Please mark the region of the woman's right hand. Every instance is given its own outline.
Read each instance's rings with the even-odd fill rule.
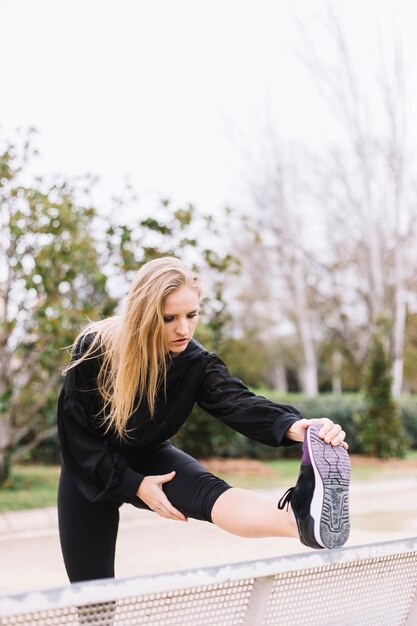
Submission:
[[[162,488],[163,484],[172,480],[175,476],[175,470],[169,473],[164,475],[146,476],[142,481],[137,492],[137,496],[152,510],[162,517],[182,521],[188,521],[186,517],[170,503]]]

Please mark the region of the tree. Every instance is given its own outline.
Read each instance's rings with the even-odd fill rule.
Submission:
[[[298,167],[282,156],[279,149],[279,140],[274,138],[272,131],[269,136],[270,145],[265,147],[272,153],[263,168],[253,172],[253,180],[250,186],[252,197],[260,215],[253,220],[263,244],[262,259],[262,266],[269,279],[270,293],[275,295],[275,302],[283,315],[294,327],[300,359],[299,368],[300,389],[308,396],[315,396],[318,392],[317,360],[316,353],[316,331],[313,287],[315,276],[316,265],[306,243],[305,230],[305,197],[303,193]]]
[[[112,221],[106,228],[101,246],[104,250],[103,261],[110,274],[116,276],[118,291],[126,292],[135,273],[141,265],[155,258],[163,256],[175,256],[184,260],[198,272],[202,280],[205,294],[202,305],[202,318],[206,328],[199,330],[206,343],[213,351],[219,351],[229,322],[230,316],[224,293],[228,279],[239,274],[239,262],[224,244],[220,245],[221,236],[218,228],[212,217],[198,215],[194,206],[190,204],[183,209],[165,198],[152,212],[152,217],[140,217],[143,210],[138,206],[136,198],[133,194],[130,198],[117,199],[118,206],[129,207],[129,214],[135,218],[129,220],[129,224]]]
[[[417,393],[417,313],[409,314],[407,318],[406,333],[406,342],[405,355],[404,374],[406,391],[409,393]]]
[[[334,262],[339,268],[339,284],[346,285],[345,309],[349,307],[351,323],[362,326],[362,339],[359,351],[364,354],[377,319],[381,316],[388,318],[391,327],[390,346],[392,361],[392,386],[394,395],[399,395],[402,389],[406,311],[416,259],[416,187],[417,175],[412,155],[407,107],[406,75],[403,51],[397,37],[392,46],[381,47],[380,54],[381,64],[363,87],[360,69],[355,63],[343,23],[334,3],[329,3],[325,19],[325,31],[333,47],[333,53],[325,58],[320,56],[300,20],[307,52],[304,57],[311,74],[343,131],[344,140],[330,149],[328,157],[317,170],[321,185],[319,201],[324,208],[328,223],[327,237],[333,249]],[[376,89],[371,92],[372,80]]]
[[[75,190],[67,181],[58,180],[49,186],[39,178],[34,185],[25,185],[22,181],[26,165],[34,153],[29,140],[23,146],[3,145],[0,151],[0,252],[2,273],[0,279],[0,483],[7,477],[10,463],[18,458],[24,451],[32,448],[55,431],[54,419],[56,391],[65,357],[61,347],[72,343],[74,325],[84,319],[110,313],[115,305],[107,293],[106,278],[99,266],[99,261],[93,238],[95,211],[76,198]]]
[[[90,320],[95,320],[114,314],[119,301],[128,291],[133,276],[143,263],[160,256],[175,255],[195,264],[200,269],[209,266],[216,276],[214,292],[221,306],[215,317],[208,310],[207,324],[218,342],[227,315],[222,290],[222,278],[234,261],[230,254],[217,254],[198,242],[194,206],[177,207],[167,200],[161,201],[159,206],[144,211],[131,189],[127,188],[125,196],[115,199],[117,211],[112,211],[110,219],[99,215],[89,202],[88,190],[92,180],[87,179],[85,188],[61,178],[50,184],[39,178],[29,185],[22,182],[27,176],[26,167],[35,154],[30,138],[22,145],[4,144],[0,150],[0,319],[0,484],[7,478],[10,464],[56,432],[55,410],[61,372],[69,357],[62,348],[71,344],[81,328]],[[128,224],[119,217],[120,209],[128,209]],[[208,236],[211,227],[208,219],[204,233]]]
[[[406,453],[408,441],[404,434],[404,428],[391,394],[391,385],[390,364],[380,331],[373,334],[370,344],[369,353],[364,379],[364,393],[365,407],[358,417],[360,428],[359,438],[362,449],[365,453],[379,458],[402,457]]]

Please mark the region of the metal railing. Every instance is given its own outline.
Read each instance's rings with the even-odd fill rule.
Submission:
[[[63,588],[0,597],[0,625],[5,626],[65,626],[81,624],[93,624],[97,626],[226,626],[348,626],[367,625],[378,626],[417,625],[417,537],[409,539],[330,550],[316,551],[270,559],[119,580],[105,580],[76,584]]]

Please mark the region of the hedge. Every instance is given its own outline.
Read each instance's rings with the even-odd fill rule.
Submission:
[[[196,407],[187,422],[180,431],[173,439],[174,443],[192,455],[201,458],[211,456],[234,457],[245,457],[261,459],[285,457],[299,455],[299,446],[274,448],[257,443],[233,431],[218,420]],[[359,428],[358,422],[355,416],[363,407],[363,397],[357,393],[337,395],[333,394],[321,394],[313,399],[297,394],[283,395],[269,390],[261,389],[256,392],[278,403],[294,405],[302,412],[303,416],[310,419],[324,417],[328,417],[340,424],[347,434],[346,438],[349,443],[349,452],[354,453],[362,453],[361,447],[358,436]],[[396,401],[404,426],[405,432],[409,439],[411,448],[417,449],[417,397],[411,396],[404,396]]]
[[[186,423],[172,440],[174,444],[198,458],[206,458],[211,456],[228,457],[244,457],[262,459],[299,456],[299,446],[275,448],[257,443],[235,432],[226,426],[219,420],[211,416],[196,406]],[[358,437],[358,424],[354,416],[364,406],[361,394],[353,393],[339,395],[321,394],[313,399],[298,394],[283,395],[267,389],[261,389],[256,392],[276,402],[296,406],[306,418],[329,417],[341,425],[346,432],[350,453],[362,453]],[[410,441],[411,448],[417,449],[417,396],[403,396],[396,402],[404,424],[405,431]],[[24,458],[32,462],[58,463],[60,458],[57,436],[53,436]]]

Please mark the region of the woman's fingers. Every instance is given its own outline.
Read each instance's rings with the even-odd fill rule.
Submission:
[[[182,521],[188,521],[186,517],[169,502],[168,498],[165,495],[164,498],[159,498],[158,503],[154,506],[153,510],[161,516],[166,518],[171,519]]]
[[[330,418],[322,417],[324,418],[310,420],[321,424],[321,428],[318,434],[326,443],[329,443],[334,446],[341,445],[346,449],[348,449],[348,444],[344,440],[347,434],[342,429],[340,425],[334,423]]]
[[[174,478],[176,473],[175,471],[171,471],[170,473],[158,476],[155,476],[156,479],[159,484],[163,484],[170,481]]]
[[[286,437],[293,441],[301,442],[304,440],[305,432],[309,425],[312,420],[308,420],[304,418],[303,419],[295,421],[291,426],[286,432]]]
[[[164,501],[160,507],[156,512],[160,515],[167,518],[182,521],[188,521],[186,517],[178,510],[172,506],[168,499],[166,497],[166,501]]]
[[[165,517],[182,521],[188,521],[186,517],[178,510],[171,504],[166,495],[163,491],[161,485],[172,480],[177,472],[173,471],[169,473],[159,477],[159,483],[161,498],[164,506],[163,509]]]
[[[346,449],[348,449],[348,445],[344,441],[346,434],[342,429],[340,425],[336,424],[329,418],[324,417],[322,418],[314,418],[309,420],[304,418],[293,423],[291,427],[287,430],[286,435],[290,440],[302,442],[304,439],[305,431],[308,426],[313,423],[320,424],[321,428],[320,427],[319,435],[326,443],[330,443],[334,446],[341,445]]]
[[[331,420],[327,420],[319,432],[319,436],[321,437],[328,443],[339,436],[342,430],[340,425],[334,424]]]
[[[162,485],[172,480],[175,476],[175,470],[167,474],[151,476],[145,477],[142,483],[143,487],[140,491],[139,495],[152,510],[161,516],[170,519],[182,521],[188,521],[186,517],[172,505],[163,490]]]

